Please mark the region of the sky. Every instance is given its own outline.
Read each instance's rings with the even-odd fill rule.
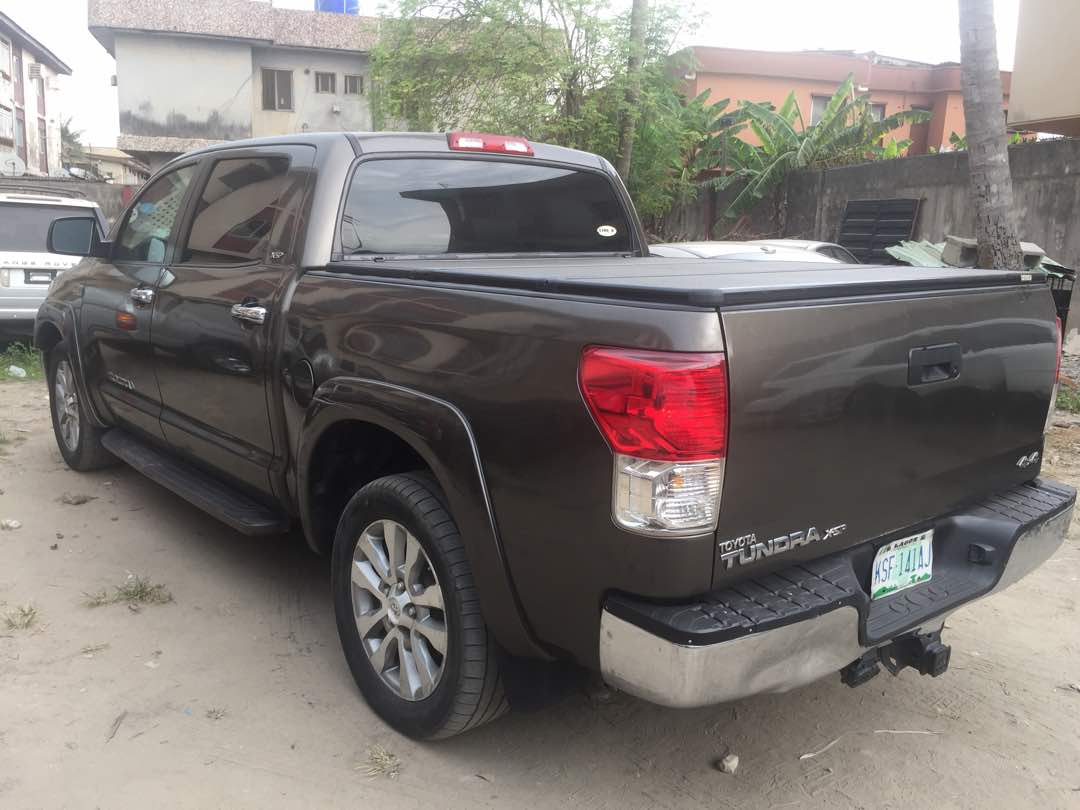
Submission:
[[[836,49],[867,51],[926,62],[959,61],[957,9],[954,0],[905,0],[900,4],[867,2],[863,0],[696,0],[697,8],[705,14],[701,26],[684,34],[680,43],[767,50]],[[73,68],[73,76],[61,78],[62,117],[72,117],[74,128],[84,132],[83,144],[98,146],[114,146],[118,130],[116,91],[109,81],[115,72],[115,62],[86,29],[86,0],[0,0],[0,9]],[[999,61],[1003,70],[1012,68],[1019,0],[995,0]],[[312,8],[315,0],[272,0],[277,7]],[[374,14],[382,0],[361,0],[361,13]]]

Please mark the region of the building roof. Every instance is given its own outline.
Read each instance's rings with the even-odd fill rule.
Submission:
[[[269,2],[254,2],[250,0],[88,0],[88,27],[97,40],[114,56],[114,37],[116,32],[138,32],[225,39],[261,45],[358,52],[369,51],[377,40],[379,18],[316,11],[276,8]]]
[[[71,75],[72,71],[68,65],[5,14],[0,11],[0,31],[17,43],[24,49],[29,51],[36,57],[38,61],[45,64],[58,73],[65,75]]]
[[[210,139],[161,136],[130,135],[121,133],[118,138],[118,143],[124,152],[135,155],[144,154],[180,154],[220,143],[223,141]]]
[[[84,153],[89,160],[99,160],[126,165],[139,172],[149,173],[149,167],[144,163],[121,149],[107,146],[92,146],[84,149]]]
[[[691,70],[700,73],[773,77],[790,79],[840,82],[849,74],[853,74],[857,83],[878,90],[905,92],[961,92],[960,65],[952,62],[930,64],[868,52],[830,50],[800,51],[778,51],[748,50],[707,46],[692,46],[689,50],[692,57]],[[1004,94],[1008,97],[1011,81],[1011,72],[1001,71]]]

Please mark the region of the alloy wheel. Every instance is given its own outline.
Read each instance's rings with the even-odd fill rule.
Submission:
[[[56,421],[61,440],[68,451],[74,453],[78,449],[80,433],[80,415],[78,397],[74,382],[74,375],[68,360],[64,359],[58,363],[55,373],[53,388],[53,405],[56,417]]]
[[[392,691],[404,700],[417,701],[430,696],[438,684],[446,664],[447,632],[443,593],[431,561],[416,537],[398,522],[384,519],[373,522],[364,529],[354,548],[351,569],[351,590],[353,614],[363,647],[374,670]]]

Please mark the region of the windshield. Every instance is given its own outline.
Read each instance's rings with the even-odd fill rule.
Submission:
[[[57,218],[61,217],[90,215],[90,210],[83,207],[70,207],[35,204],[0,203],[0,251],[43,253],[47,252],[47,236],[50,224]]]
[[[629,252],[633,245],[628,221],[610,179],[599,173],[510,161],[437,158],[370,160],[359,166],[352,180],[341,226],[343,252],[350,255],[587,252]]]

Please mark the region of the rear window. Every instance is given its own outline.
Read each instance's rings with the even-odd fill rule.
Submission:
[[[360,165],[352,178],[341,226],[342,247],[346,254],[446,254],[548,252],[629,252],[633,247],[626,216],[609,179],[602,174],[548,166],[504,161],[434,158],[370,160]]]
[[[0,251],[46,253],[47,249],[47,235],[51,222],[59,217],[92,216],[92,210],[84,207],[69,207],[34,204],[0,203]]]

